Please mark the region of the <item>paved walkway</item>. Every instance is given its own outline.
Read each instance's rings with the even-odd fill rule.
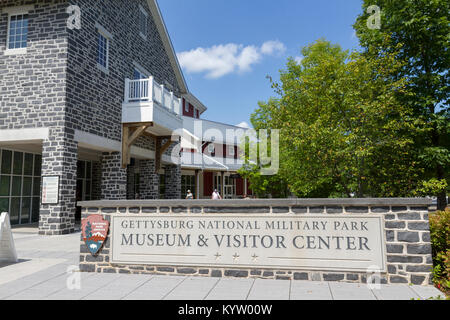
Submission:
[[[34,299],[52,299],[59,300],[98,299],[168,300],[172,299],[181,300],[330,300],[396,300],[425,299],[443,294],[433,286],[383,285],[378,289],[371,290],[364,284],[329,282],[297,281],[252,279],[237,279],[171,276],[147,275],[100,274],[69,272],[77,267],[79,250],[79,233],[63,236],[44,237],[36,235],[36,229],[14,229],[15,243],[20,262],[16,264],[0,265],[0,299],[13,299],[17,300]]]

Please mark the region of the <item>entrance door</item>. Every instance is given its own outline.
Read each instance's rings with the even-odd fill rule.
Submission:
[[[224,181],[225,185],[224,188],[225,190],[224,199],[231,199],[235,197],[236,193],[236,186],[235,179],[233,179],[229,176],[224,176]]]
[[[233,186],[231,185],[226,185],[225,188],[225,192],[224,199],[232,199],[234,197]]]

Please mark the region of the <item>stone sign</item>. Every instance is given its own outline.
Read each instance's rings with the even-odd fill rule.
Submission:
[[[384,220],[382,215],[313,215],[303,216],[281,215],[225,215],[162,215],[152,216],[140,215],[112,215],[111,220],[111,263],[128,264],[230,267],[292,269],[325,270],[330,269],[342,271],[366,271],[370,268],[375,268],[382,272],[386,272],[386,261],[384,231]]]

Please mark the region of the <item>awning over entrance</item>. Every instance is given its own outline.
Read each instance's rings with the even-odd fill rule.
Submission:
[[[234,159],[213,157],[203,154],[196,152],[182,152],[181,157],[181,164],[183,168],[188,168],[206,170],[212,170],[229,171],[234,172],[240,169],[243,164],[243,160],[238,159]]]

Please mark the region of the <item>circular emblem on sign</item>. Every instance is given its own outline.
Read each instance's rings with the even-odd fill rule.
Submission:
[[[109,226],[109,222],[103,219],[102,215],[92,215],[82,220],[82,237],[86,244],[88,249],[92,255],[96,255],[98,253],[107,237]]]

